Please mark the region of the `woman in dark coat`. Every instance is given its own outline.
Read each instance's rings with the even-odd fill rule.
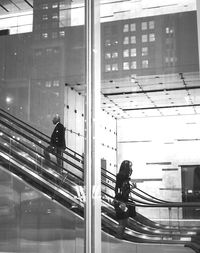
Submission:
[[[130,177],[132,173],[132,162],[128,161],[129,160],[124,160],[121,164],[119,172],[116,177],[115,196],[114,206],[115,208],[116,213],[116,217],[119,223],[117,231],[117,236],[118,238],[122,238],[124,233],[125,227],[126,227],[128,222],[128,219],[131,215],[131,217],[135,216],[135,207],[133,206],[127,206],[127,202],[129,198],[130,192],[132,187],[130,183]]]

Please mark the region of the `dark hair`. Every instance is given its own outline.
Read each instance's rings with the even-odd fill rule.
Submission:
[[[124,160],[121,164],[120,166],[119,173],[120,174],[122,174],[128,178],[132,173],[132,162],[128,160]]]

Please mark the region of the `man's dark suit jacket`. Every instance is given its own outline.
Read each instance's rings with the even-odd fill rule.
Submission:
[[[66,148],[65,139],[65,130],[64,126],[60,123],[58,123],[55,127],[53,132],[51,136],[51,143],[50,141],[51,146],[55,146],[56,147],[65,149]]]

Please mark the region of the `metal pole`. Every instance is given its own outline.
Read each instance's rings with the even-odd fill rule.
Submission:
[[[85,0],[85,29],[86,51],[86,110],[85,155],[85,187],[86,191],[85,214],[85,253],[101,253],[101,170],[100,165],[99,144],[100,142],[98,138],[99,128],[100,102],[100,17],[99,13],[100,11],[99,0]]]

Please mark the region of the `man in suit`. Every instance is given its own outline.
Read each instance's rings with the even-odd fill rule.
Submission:
[[[52,121],[55,126],[54,130],[51,136],[50,145],[45,149],[44,150],[44,154],[46,161],[49,160],[50,160],[50,153],[55,153],[53,154],[62,156],[63,152],[66,147],[65,140],[65,129],[63,125],[63,124],[60,123],[60,117],[57,113],[53,118],[53,120]],[[60,166],[62,166],[62,160],[57,156],[56,155],[57,160],[57,164]]]

